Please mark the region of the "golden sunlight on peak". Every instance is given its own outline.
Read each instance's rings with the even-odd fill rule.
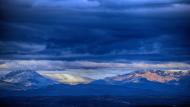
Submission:
[[[40,75],[42,75],[48,78],[52,79],[61,83],[73,85],[82,84],[86,84],[92,81],[92,79],[87,78],[74,75],[62,73],[43,73]]]
[[[142,77],[148,79],[146,80],[155,81],[162,83],[168,82],[174,80],[179,80],[177,78],[170,76],[164,76],[164,77],[159,75],[155,73],[147,72],[141,74],[137,74],[134,76],[138,77]]]
[[[8,65],[4,64],[0,64],[0,69],[4,69],[8,68]]]

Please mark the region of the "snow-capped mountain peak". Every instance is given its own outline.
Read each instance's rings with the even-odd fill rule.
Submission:
[[[108,81],[114,81],[126,83],[127,82],[131,82],[135,83],[139,82],[143,79],[145,79],[149,81],[157,82],[162,83],[167,83],[173,81],[177,81],[183,77],[186,76],[190,76],[190,73],[188,72],[172,72],[157,70],[152,70],[148,71],[138,71],[132,72],[124,75],[114,76],[116,77],[112,77],[105,79]]]
[[[18,71],[13,71],[7,74],[0,78],[0,80],[6,82],[10,83],[17,84],[27,87],[40,87],[49,85],[57,83],[55,81],[48,79],[42,76],[36,72],[32,70],[16,70]]]

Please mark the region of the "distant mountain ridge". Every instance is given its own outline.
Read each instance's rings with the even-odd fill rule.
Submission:
[[[32,70],[15,70],[17,71],[13,71],[5,75],[0,78],[1,81],[4,82],[11,84],[14,84],[28,88],[35,88],[42,87],[50,85],[56,84],[56,81],[54,81],[44,77],[36,72]]]
[[[132,83],[136,83],[140,82],[141,79],[147,79],[145,80],[161,83],[168,83],[172,81],[178,81],[182,78],[186,76],[190,76],[190,72],[189,71],[187,72],[181,72],[183,71],[176,72],[156,70],[157,71],[151,70],[149,71],[137,71],[122,75],[120,75],[112,77],[106,78],[105,80],[109,82],[116,82],[127,83],[131,82]]]
[[[5,95],[40,95],[50,95],[54,96],[69,95],[135,95],[146,94],[150,93],[151,95],[160,94],[165,95],[163,94],[172,95],[181,95],[179,94],[185,95],[190,88],[190,77],[189,72],[170,72],[162,71],[156,70],[158,71],[137,71],[122,75],[107,78],[100,80],[95,80],[87,84],[83,84],[71,85],[58,82],[45,77],[32,70],[23,70],[19,71],[15,71],[11,72],[4,76],[0,78],[0,90],[4,89],[4,90],[0,92],[0,94]],[[13,90],[12,92],[8,91],[8,92],[5,90]],[[26,91],[21,91],[21,90],[25,90]],[[19,92],[16,90],[20,90]]]

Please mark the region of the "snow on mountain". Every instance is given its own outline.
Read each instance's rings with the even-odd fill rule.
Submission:
[[[14,71],[7,73],[7,74],[0,77],[0,89],[12,89],[19,90],[34,89],[44,87],[51,85],[55,85],[60,84],[61,86],[67,84],[66,86],[73,87],[75,86],[70,86],[68,85],[84,86],[82,87],[94,86],[98,85],[98,88],[100,84],[100,86],[105,87],[108,85],[120,85],[124,84],[126,87],[125,83],[129,83],[127,86],[130,84],[132,85],[136,85],[139,83],[143,83],[138,85],[146,84],[147,85],[142,87],[153,86],[151,87],[157,86],[155,85],[160,86],[160,84],[182,84],[185,86],[183,87],[189,86],[189,81],[190,71],[186,72],[178,71],[180,72],[163,71],[159,70],[153,71],[154,70],[144,71],[137,71],[122,75],[114,76],[115,77],[110,77],[100,80],[91,80],[91,79],[78,76],[74,75],[66,74],[40,74],[32,70],[16,70],[18,71]]]
[[[18,71],[13,71],[1,77],[0,80],[7,83],[15,84],[20,85],[26,87],[41,87],[51,85],[56,84],[56,82],[47,78],[46,78],[32,70],[16,70]]]
[[[190,76],[190,72],[189,71],[187,72],[181,72],[183,71],[175,72],[165,71],[157,70],[155,71],[152,70],[148,71],[137,71],[123,75],[116,76],[114,77],[107,78],[104,80],[112,82],[114,82],[112,81],[124,83],[131,82],[136,83],[141,82],[142,79],[147,79],[145,80],[161,83],[168,83],[172,81],[179,81],[182,77],[186,76]]]
[[[18,84],[13,84],[8,82],[2,81],[0,79],[0,89],[9,90],[24,90],[26,88]]]

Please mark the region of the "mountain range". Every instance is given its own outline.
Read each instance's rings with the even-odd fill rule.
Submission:
[[[124,96],[131,95],[135,96],[144,95],[152,95],[161,96],[159,95],[166,96],[171,95],[173,96],[180,95],[190,96],[190,95],[188,91],[190,88],[190,73],[189,71],[185,72],[181,71],[177,72],[156,70],[142,71],[135,71],[127,74],[110,77],[100,80],[95,80],[85,84],[68,84],[61,82],[56,79],[52,78],[48,78],[32,70],[21,70],[17,71],[13,71],[3,76],[1,76],[0,81],[0,85],[1,95],[8,96],[17,95],[15,96],[23,95],[36,96],[34,95],[57,96],[72,95],[76,96],[87,95],[126,95]]]
[[[53,80],[47,78],[43,76],[32,70],[16,70],[18,71],[13,71],[8,73],[8,74],[5,75],[0,77],[0,86],[3,88],[9,88],[5,86],[14,86],[16,90],[24,90],[22,89],[26,90],[32,88],[38,88],[43,87],[54,84],[57,84],[57,82]],[[11,87],[9,89],[13,90],[15,89]]]
[[[168,71],[154,70],[150,70],[148,71],[137,71],[122,75],[120,75],[113,77],[106,78],[105,80],[109,82],[110,80],[110,82],[125,83],[136,83],[143,82],[140,80],[145,79],[148,81],[156,82],[166,84],[173,82],[176,82],[183,78],[187,76],[190,76],[190,72],[189,71],[185,72],[181,71],[176,72]]]

